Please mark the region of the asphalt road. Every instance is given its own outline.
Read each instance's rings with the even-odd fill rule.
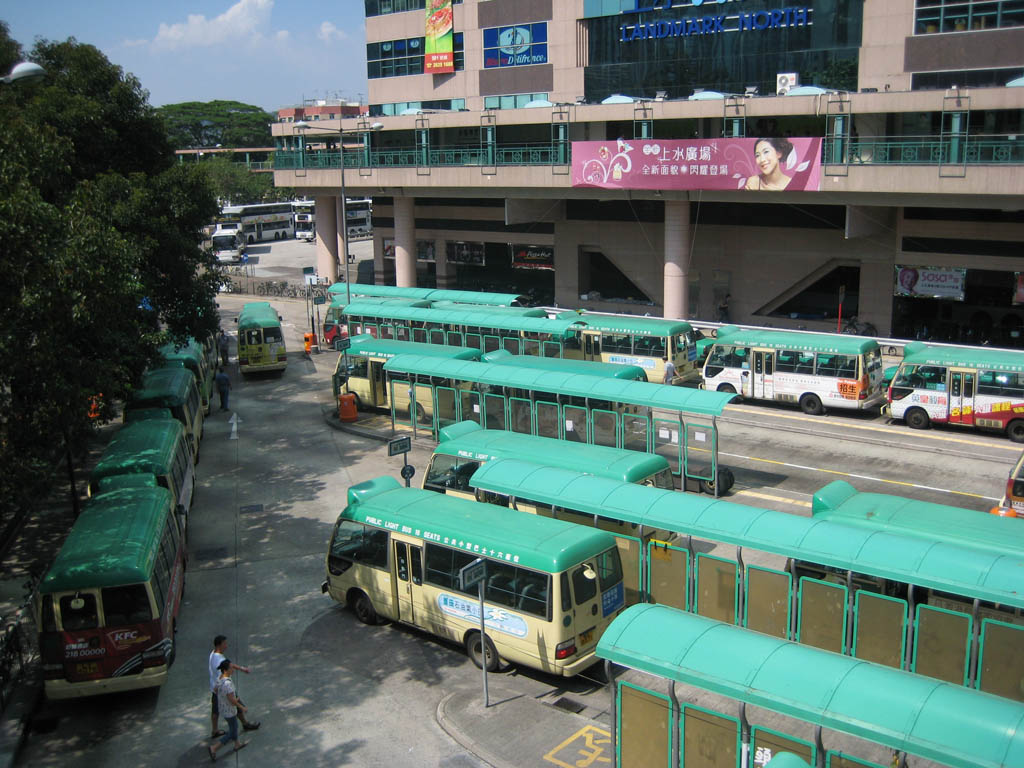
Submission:
[[[271,299],[285,318],[290,361],[285,375],[243,379],[233,370],[232,421],[215,410],[207,423],[190,530],[190,555],[186,595],[179,624],[177,661],[163,689],[46,706],[40,722],[53,730],[31,732],[17,763],[26,766],[178,766],[206,762],[205,739],[210,729],[206,663],[214,634],[229,636],[229,657],[253,668],[252,675],[239,675],[240,692],[262,725],[245,752],[218,760],[264,766],[423,765],[473,768],[484,764],[449,738],[436,722],[436,707],[448,693],[479,697],[480,676],[461,650],[401,626],[365,627],[320,592],[324,555],[332,524],[351,484],[382,474],[397,476],[403,460],[388,457],[382,443],[329,428],[322,413],[330,404],[330,376],[338,355],[330,351],[302,360],[300,338],[308,323],[303,300]],[[900,494],[982,511],[998,498],[1019,447],[1002,438],[949,430],[914,432],[876,416],[805,416],[795,409],[734,406],[719,420],[721,460],[737,473],[734,500],[806,515],[813,492],[833,479],[846,479],[861,490]],[[598,711],[605,707],[605,691],[585,677],[568,683],[536,674],[503,675],[502,685],[535,697],[566,691]],[[271,247],[257,268],[301,271],[309,244],[288,242]],[[220,308],[227,329],[248,297],[221,295]],[[419,442],[409,457],[420,481],[430,448]],[[524,756],[523,765],[545,765],[540,754]]]

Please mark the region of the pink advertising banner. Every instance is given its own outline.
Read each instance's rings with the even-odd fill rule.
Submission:
[[[819,191],[821,172],[821,137],[801,138],[735,138],[676,140],[651,140],[643,139],[572,142],[572,178],[574,187],[596,187],[608,189],[813,191]]]

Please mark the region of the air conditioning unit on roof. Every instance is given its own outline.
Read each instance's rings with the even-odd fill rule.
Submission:
[[[777,95],[785,95],[792,88],[799,86],[799,78],[798,73],[778,73],[776,77],[777,79],[777,86],[776,91]]]

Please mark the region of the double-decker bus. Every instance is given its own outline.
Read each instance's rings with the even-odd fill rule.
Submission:
[[[441,429],[459,421],[476,421],[481,427],[664,455],[684,488],[718,494],[726,493],[735,481],[731,471],[719,466],[717,418],[736,395],[581,373],[560,372],[521,365],[506,365],[403,354],[393,358],[384,365],[393,422],[439,435]]]
[[[881,405],[885,400],[882,355],[877,341],[867,338],[786,331],[741,329],[736,326],[723,326],[710,346],[703,369],[703,385],[705,389],[739,394],[746,399],[773,401],[797,404],[807,414],[819,414],[829,407],[862,410]]]
[[[59,553],[38,587],[35,609],[45,693],[54,700],[163,685],[175,655],[174,633],[184,585],[185,541],[176,516],[170,491],[160,487],[133,487],[99,494],[85,503]]]
[[[889,387],[888,404],[882,409],[894,418],[903,419],[912,429],[927,429],[932,423],[957,425],[1005,433],[1014,442],[1024,442],[1024,352],[976,347],[960,347],[910,342],[904,349],[904,357]]]
[[[291,202],[279,202],[275,203],[261,203],[232,206],[223,206],[222,217],[237,218],[240,223],[241,232],[247,244],[263,241],[288,239],[294,236],[294,214]]]
[[[678,766],[713,766],[717,768],[745,768],[827,766],[831,768],[884,768],[888,766],[941,766],[961,768],[1002,768],[1024,763],[1024,705],[934,679],[910,675],[875,662],[850,658],[783,639],[770,637],[664,605],[635,605],[616,618],[598,643],[597,655],[606,661],[613,733],[603,757],[610,765],[667,768]]]
[[[961,685],[1015,701],[1024,701],[1024,593],[1020,589],[1024,550],[981,546],[932,526],[878,528],[820,514],[808,517],[609,479],[506,459],[485,463],[470,477],[469,486],[490,495],[487,500],[520,510],[542,504],[553,517],[589,525],[627,524],[613,535],[629,541],[640,553],[640,601],[659,603],[769,635]],[[674,534],[674,540],[643,541],[650,529]],[[1018,523],[977,513],[977,517],[1012,527]],[[827,487],[818,493],[828,496],[834,490]],[[830,501],[814,499],[816,508]]]
[[[367,237],[373,233],[372,215],[372,198],[346,198],[345,209],[348,237],[352,239]]]
[[[492,506],[402,486],[392,477],[382,477],[349,488],[347,507],[340,513],[329,544],[323,592],[351,607],[360,621],[372,625],[380,617],[408,624],[464,646],[475,664],[494,672],[502,659],[557,675],[574,676],[595,662],[593,651],[602,633],[624,604],[622,570],[614,539],[606,532],[585,530],[571,524],[524,514],[514,518]],[[481,609],[476,585],[465,590],[459,582],[459,570],[479,559],[484,567],[484,611],[485,637],[481,638]]]
[[[315,205],[314,201],[309,201],[297,200],[293,202],[295,239],[300,240],[311,242],[315,239]]]

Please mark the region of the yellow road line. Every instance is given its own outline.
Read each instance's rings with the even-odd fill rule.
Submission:
[[[738,490],[735,495],[741,495],[750,496],[759,499],[778,502],[808,508],[812,506],[810,501],[805,501],[779,496],[761,493],[753,490]]]
[[[1007,444],[988,442],[970,438],[943,434],[932,431],[919,431],[912,435],[915,438],[967,445],[1001,449],[1013,453],[1017,453],[1022,449],[1018,443]],[[796,414],[779,413],[774,411],[769,413],[762,409],[730,405],[725,412],[726,417],[730,412],[739,412],[762,416],[769,415],[773,418],[777,418],[805,422],[821,426],[822,422],[820,418]],[[843,423],[829,422],[829,424],[846,428],[883,433],[889,436],[900,437],[900,430],[895,430],[882,425],[862,424],[844,421]],[[771,428],[766,423],[765,428]]]

